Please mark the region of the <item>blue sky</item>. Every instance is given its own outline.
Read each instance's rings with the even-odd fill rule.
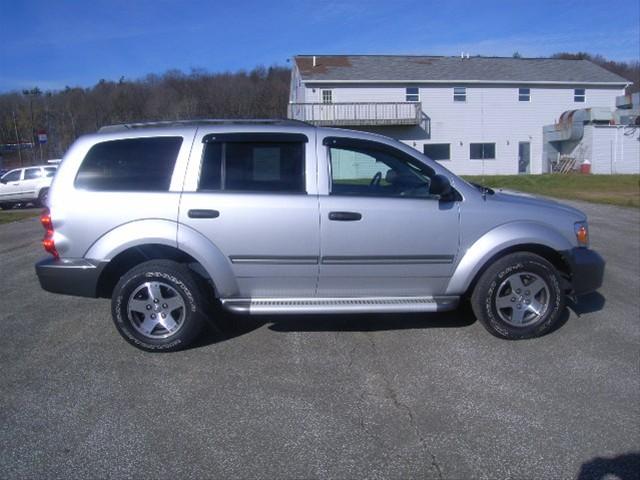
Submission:
[[[546,56],[558,51],[590,51],[617,60],[637,60],[640,55],[640,1],[634,0],[623,4],[589,0],[439,1],[387,0],[328,1],[286,0],[249,1],[99,0],[70,1],[32,0],[0,0],[0,91],[28,88],[59,89],[65,86],[91,86],[101,78],[116,80],[122,76],[131,79],[176,68],[187,72],[192,68],[203,68],[209,71],[249,69],[257,65],[286,65],[287,59],[296,54],[361,53],[456,55],[463,51],[472,54],[507,56],[518,50],[523,56]]]

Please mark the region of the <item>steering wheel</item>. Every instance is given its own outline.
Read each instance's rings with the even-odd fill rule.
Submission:
[[[373,177],[369,185],[370,188],[375,187],[379,187],[382,178],[382,174],[379,170]]]

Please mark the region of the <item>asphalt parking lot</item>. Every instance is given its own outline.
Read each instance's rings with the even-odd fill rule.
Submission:
[[[57,296],[40,290],[32,266],[43,254],[39,242],[43,231],[35,219],[0,226],[0,478],[448,478],[603,478],[608,472],[625,479],[638,478],[640,470],[640,211],[569,201],[590,215],[592,245],[608,260],[605,283],[599,293],[582,300],[559,330],[537,340],[509,342],[493,338],[465,310],[439,315],[382,315],[290,317],[246,321],[244,327],[221,338],[210,333],[195,349],[172,354],[149,354],[136,350],[119,337],[110,320],[109,301]]]

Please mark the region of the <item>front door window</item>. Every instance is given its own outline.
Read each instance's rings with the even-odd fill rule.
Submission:
[[[430,177],[434,173],[430,168],[411,160],[400,152],[394,154],[388,149],[378,149],[374,146],[370,147],[333,147],[329,148],[331,167],[331,195],[340,195],[423,198],[434,198],[430,193]]]

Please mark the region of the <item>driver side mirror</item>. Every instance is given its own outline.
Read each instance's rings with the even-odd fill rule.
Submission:
[[[451,183],[447,177],[441,174],[437,174],[431,179],[430,190],[429,194],[435,195],[439,195],[441,199],[447,199],[451,195],[452,191]]]
[[[0,178],[0,183],[5,184],[7,183],[7,180],[3,179],[5,178]]]

